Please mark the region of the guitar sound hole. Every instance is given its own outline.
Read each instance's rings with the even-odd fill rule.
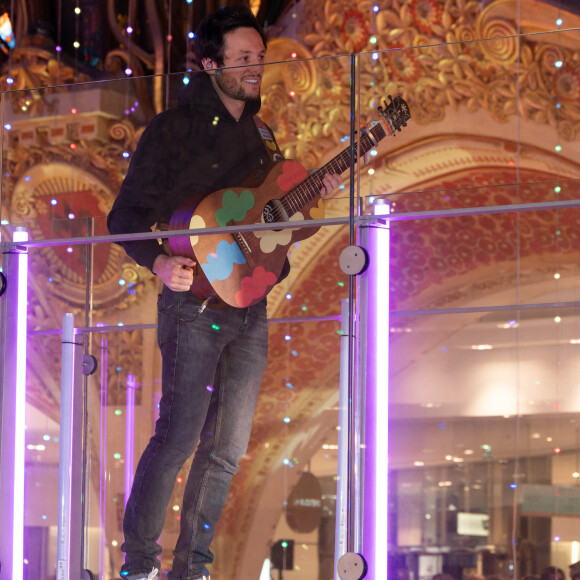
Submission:
[[[271,200],[266,204],[262,213],[262,218],[264,223],[271,223],[284,222],[289,221],[289,216],[281,201],[277,199],[273,199],[275,200]],[[278,229],[273,229],[273,231],[281,231]]]
[[[272,200],[265,205],[262,216],[263,216],[264,223],[274,223],[279,221],[278,209]]]

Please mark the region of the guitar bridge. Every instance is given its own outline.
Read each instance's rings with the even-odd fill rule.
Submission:
[[[241,250],[244,254],[250,253],[251,255],[252,251],[244,236],[239,232],[238,232],[233,234],[233,235]]]

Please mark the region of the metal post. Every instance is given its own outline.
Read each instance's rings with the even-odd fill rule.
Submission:
[[[81,395],[82,383],[82,341],[76,339],[73,314],[67,312],[63,317],[62,349],[61,399],[60,418],[61,428],[59,466],[59,498],[57,552],[57,580],[70,580],[78,578],[81,572],[82,520],[82,418],[83,403]]]
[[[0,397],[1,401],[0,428],[0,503],[2,514],[0,521],[0,563],[3,577],[19,580],[23,579],[24,507],[24,474],[25,428],[27,305],[27,293],[28,255],[26,249],[11,249],[3,254],[3,266],[6,285],[4,294],[1,298],[0,339]],[[23,228],[16,228],[14,235],[14,242],[25,241],[29,235]]]
[[[355,518],[351,523],[355,529],[351,530],[354,551],[358,551],[360,539],[357,522],[360,511],[360,497],[358,491],[360,487],[360,479],[359,458],[360,426],[358,421],[359,409],[359,400],[357,395],[351,401],[349,385],[350,368],[349,363],[349,351],[351,344],[349,314],[349,300],[342,300],[340,375],[339,396],[339,417],[337,479],[337,491],[335,529],[335,578],[340,578],[337,567],[338,559],[348,551],[347,533],[349,505],[353,507]],[[354,410],[355,422],[353,426],[354,433],[349,433],[349,413]],[[354,497],[349,497],[349,473],[355,492]],[[349,449],[349,442],[351,438],[354,443],[355,449]]]
[[[355,233],[354,225],[355,205],[354,197],[355,185],[354,178],[355,174],[354,165],[356,158],[356,95],[355,91],[356,55],[351,54],[351,102],[350,107],[351,111],[350,126],[351,141],[350,150],[350,174],[349,207],[349,246],[354,245]],[[348,355],[349,400],[352,404],[354,389],[354,311],[354,276],[349,276],[348,329],[349,344]],[[352,532],[355,526],[356,518],[352,501],[355,496],[354,475],[350,469],[346,473],[348,484],[348,491],[346,539],[348,552],[355,552],[355,541]],[[352,454],[355,445],[353,440],[355,416],[353,406],[349,403],[349,414],[348,431],[350,439],[349,444],[349,450]]]

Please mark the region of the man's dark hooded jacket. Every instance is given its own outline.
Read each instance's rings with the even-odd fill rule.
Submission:
[[[176,106],[156,116],[144,131],[130,164],[127,175],[107,219],[109,231],[114,234],[147,232],[155,224],[161,221],[167,222],[177,207],[188,198],[199,195],[199,201],[208,194],[223,188],[239,186],[261,165],[270,162],[270,156],[254,122],[254,116],[258,113],[261,104],[259,100],[246,102],[241,118],[237,122],[225,107],[215,90],[207,73],[199,72],[193,76],[188,86],[181,90]],[[154,239],[121,243],[128,255],[139,264],[152,270],[154,261],[164,250]],[[281,278],[288,273],[287,261]]]

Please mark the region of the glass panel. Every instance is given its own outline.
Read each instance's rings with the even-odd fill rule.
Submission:
[[[530,4],[493,2],[482,8],[474,3],[458,3],[464,13],[434,10],[433,3],[394,4],[376,16],[376,52],[356,55],[357,125],[379,117],[377,107],[400,95],[408,104],[412,117],[394,139],[383,139],[354,176],[357,212],[369,217],[381,200],[391,211],[389,390],[389,543],[389,572],[401,579],[429,580],[438,572],[463,580],[473,575],[520,577],[539,574],[550,564],[565,570],[580,558],[576,536],[579,437],[577,389],[579,210],[574,204],[578,178],[576,29],[537,35],[538,9]],[[85,352],[97,357],[100,369],[82,384],[86,410],[84,564],[102,578],[115,578],[122,562],[122,515],[134,468],[153,431],[161,392],[161,364],[156,341],[156,304],[160,281],[106,239],[84,240],[107,234],[106,219],[145,127],[156,111],[171,107],[189,77],[179,75],[87,84],[82,86],[3,93],[2,242],[20,225],[28,226],[35,244],[30,249],[26,542],[30,578],[52,575],[56,559],[61,327],[63,313],[73,311]],[[212,578],[258,577],[268,556],[271,568],[293,555],[293,570],[284,570],[284,578],[332,578],[336,505],[341,300],[348,298],[348,277],[339,267],[340,252],[349,244],[349,173],[344,173],[343,187],[326,202],[324,215],[337,221],[289,247],[291,274],[268,294],[270,337],[268,362],[249,448],[235,477],[212,550],[216,555]],[[330,43],[326,22],[304,40],[319,58],[309,59],[303,44],[272,39],[262,93],[261,118],[273,129],[282,153],[311,171],[347,148],[350,125],[350,57],[321,57],[320,50],[365,48],[340,35]],[[161,539],[163,570],[169,570],[178,530],[189,460],[176,478]],[[169,180],[189,167],[170,152],[179,150],[185,137],[175,133],[151,160],[167,154]],[[217,180],[222,169],[209,162],[216,150],[206,150],[208,171]],[[542,3],[546,21],[556,22],[558,8]],[[322,218],[321,205],[296,212]],[[182,216],[173,230],[195,225]]]
[[[116,578],[122,563],[122,518],[135,467],[152,434],[161,397],[161,362],[156,341],[156,305],[160,280],[127,256],[121,247],[101,239],[108,234],[106,216],[116,196],[149,114],[135,103],[139,90],[154,94],[159,79],[142,79],[63,89],[57,100],[50,90],[29,92],[26,98],[53,106],[13,113],[12,102],[24,98],[21,94],[5,95],[5,116],[13,115],[4,154],[11,170],[4,178],[5,236],[22,224],[30,230],[33,243],[30,248],[29,332],[28,398],[29,406],[27,442],[35,476],[29,479],[26,502],[27,556],[31,569],[47,575],[56,560],[60,402],[61,328],[63,313],[73,312],[83,352],[97,357],[98,372],[83,379],[86,420],[83,566],[104,578]],[[338,267],[338,255],[349,239],[344,192],[338,192],[327,202],[327,216],[338,218],[338,225],[328,226],[289,246],[290,275],[269,293],[270,340],[269,355],[250,445],[234,481],[212,550],[216,556],[213,572],[227,579],[242,570],[256,578],[268,564],[276,573],[278,540],[293,540],[294,569],[283,572],[290,577],[320,569],[333,575],[341,300],[348,298],[348,277]],[[347,147],[333,133],[318,151],[294,134],[317,135],[326,122],[292,105],[312,98],[307,78],[348,70],[348,58],[344,63],[323,61],[290,62],[268,66],[264,81],[262,118],[273,126],[282,153],[302,162],[307,169],[316,169]],[[177,476],[161,537],[163,570],[170,570],[181,517],[181,501],[191,462],[190,457]],[[169,86],[169,107],[185,77],[178,75],[161,80]],[[321,205],[305,217],[325,217]],[[287,107],[294,115],[279,117],[279,107]],[[42,538],[42,551],[32,539],[33,532]],[[42,506],[46,497],[51,498],[51,511]],[[273,56],[282,54],[273,42]],[[339,76],[348,87],[348,74]],[[349,128],[341,125],[341,139]],[[259,505],[261,517],[252,517]],[[295,85],[298,95],[288,94]],[[339,94],[348,99],[348,89]]]
[[[568,59],[567,35],[572,33],[520,36],[521,61],[514,67],[518,44],[511,38],[386,51],[361,57],[361,102],[378,102],[375,79],[382,79],[387,94],[404,96],[412,113],[407,128],[380,146],[368,167],[361,170],[362,211],[370,214],[379,200],[389,205],[391,214],[389,404],[389,572],[398,578],[430,579],[437,573],[464,580],[471,576],[538,577],[550,565],[569,573],[569,566],[579,560],[575,536],[578,471],[576,348],[579,329],[578,257],[580,248],[575,231],[578,218],[576,145],[569,132],[576,114],[565,96],[571,88],[551,89],[563,82]],[[497,30],[510,24],[510,15],[498,3],[481,12]],[[412,79],[401,77],[405,69],[415,73]]]

